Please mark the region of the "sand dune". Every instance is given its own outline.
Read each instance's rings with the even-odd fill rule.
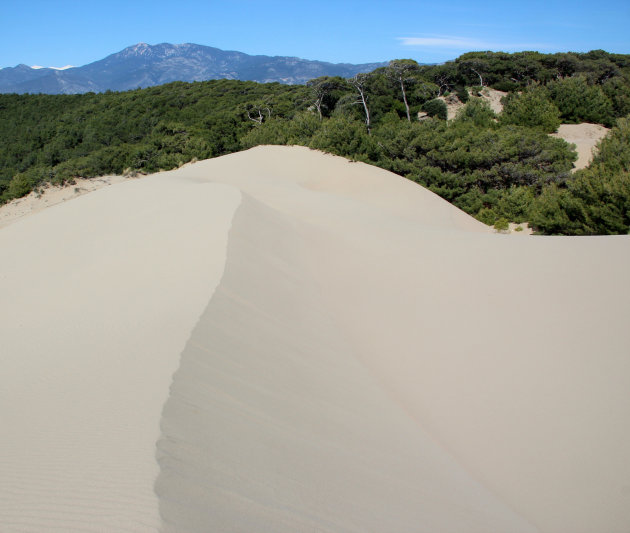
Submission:
[[[572,532],[626,532],[630,526],[630,331],[629,237],[515,239],[495,233],[419,186],[384,171],[298,147],[261,147],[101,190],[22,219],[0,230],[3,358],[2,403],[5,437],[0,445],[0,522],[7,531],[213,531]]]

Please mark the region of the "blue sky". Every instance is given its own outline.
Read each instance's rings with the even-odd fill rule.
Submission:
[[[49,66],[84,65],[139,42],[153,44],[190,42],[253,54],[284,55],[335,62],[360,63],[410,57],[420,62],[442,62],[472,50],[516,51],[533,50],[548,52],[604,49],[611,52],[630,53],[630,0],[584,1],[530,0],[526,2],[457,0],[433,1],[391,0],[387,2],[372,0],[255,1],[145,0],[3,0],[0,10],[0,68],[20,64]]]

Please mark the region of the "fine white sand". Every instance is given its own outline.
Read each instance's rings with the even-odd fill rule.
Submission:
[[[481,98],[485,99],[488,103],[493,111],[498,114],[502,112],[503,108],[502,99],[509,93],[501,91],[488,87],[484,87],[481,91]]]
[[[74,530],[115,531],[157,529],[167,532],[344,531],[622,533],[630,526],[630,370],[628,317],[630,313],[630,237],[513,239],[496,233],[415,184],[376,168],[297,147],[261,147],[111,187],[24,218],[0,230],[0,249],[3,253],[1,335],[9,349],[3,357],[2,408],[5,436],[0,447],[0,521],[8,531]]]
[[[89,179],[75,178],[72,183],[61,186],[44,185],[25,196],[14,200],[0,207],[0,227],[6,226],[25,216],[33,214],[53,205],[73,199],[77,197],[104,187],[124,181],[126,178],[122,176],[103,176]]]
[[[0,336],[1,340],[0,407],[3,434],[0,440],[0,530],[4,532],[85,531],[156,531],[160,524],[158,501],[152,487],[158,472],[155,451],[161,413],[173,372],[179,364],[179,355],[223,272],[229,225],[241,195],[235,188],[156,175],[111,186],[21,219],[0,230]]]

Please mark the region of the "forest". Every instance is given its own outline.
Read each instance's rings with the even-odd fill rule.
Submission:
[[[141,90],[73,95],[0,95],[0,204],[25,195],[44,184],[72,182],[73,178],[115,174],[132,175],[176,168],[192,160],[214,157],[262,144],[302,145],[385,168],[425,186],[484,223],[527,222],[539,233],[572,235],[627,234],[630,229],[630,56],[595,51],[559,54],[470,52],[442,65],[421,65],[412,60],[394,60],[386,67],[349,79],[321,77],[302,85],[261,84],[226,79],[192,83],[177,82]],[[571,172],[576,153],[565,141],[548,136],[562,123],[594,122],[612,128],[588,169]],[[486,87],[508,92],[498,116],[479,95]],[[444,97],[453,96],[464,104],[454,120],[446,120]]]

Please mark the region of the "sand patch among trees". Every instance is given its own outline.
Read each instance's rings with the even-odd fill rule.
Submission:
[[[593,159],[594,151],[598,142],[605,137],[610,129],[598,124],[583,123],[581,124],[561,124],[556,133],[552,134],[553,137],[560,138],[567,142],[575,145],[578,158],[574,164],[574,170],[578,170],[587,167]]]

